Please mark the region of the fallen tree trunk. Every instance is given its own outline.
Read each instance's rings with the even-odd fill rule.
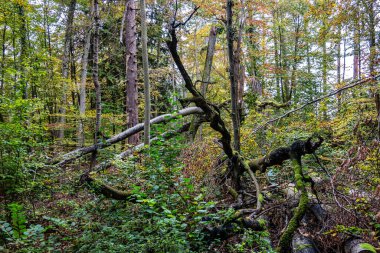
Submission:
[[[100,172],[99,171],[105,170],[111,166],[113,161],[116,160],[122,159],[131,155],[135,152],[140,150],[145,146],[144,142],[139,144],[117,155],[115,155],[113,159],[105,161],[101,163],[100,163],[94,167],[94,171]],[[180,129],[173,131],[166,132],[161,135],[160,138],[165,139],[169,139],[179,134],[184,132],[189,131],[191,123],[187,123],[180,128]],[[150,140],[151,145],[154,145],[154,142],[159,139],[159,137],[155,137],[151,139]]]
[[[124,131],[102,142],[92,145],[92,146],[80,148],[65,154],[59,157],[52,160],[51,164],[55,164],[59,166],[62,166],[69,162],[70,162],[84,155],[95,151],[96,150],[108,147],[129,137],[143,130],[144,128],[144,123],[140,123],[135,126]],[[176,118],[180,116],[185,116],[193,114],[199,114],[204,113],[202,109],[198,107],[191,107],[180,110],[178,113],[171,114],[167,114],[159,116],[150,120],[150,124],[156,124],[166,122]]]
[[[127,200],[131,202],[135,203],[137,199],[135,198],[131,192],[127,191],[122,191],[115,188],[99,181],[92,178],[87,174],[83,174],[80,179],[80,183],[85,184],[95,191],[96,193],[104,195],[105,197],[117,200]]]

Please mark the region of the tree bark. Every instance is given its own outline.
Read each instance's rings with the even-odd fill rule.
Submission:
[[[357,79],[361,77],[359,77],[360,67],[360,34],[358,24],[356,23],[360,22],[356,19],[353,41],[354,46],[353,47],[353,52],[354,56],[353,57],[353,79]]]
[[[28,51],[27,34],[27,24],[25,11],[25,7],[21,4],[17,4],[18,8],[18,12],[20,19],[20,72],[20,86],[23,95],[22,95],[24,99],[28,99],[29,95],[28,93],[29,91],[27,78],[26,74],[27,56]]]
[[[237,78],[234,68],[235,64],[234,47],[233,45],[234,39],[232,22],[233,14],[232,10],[233,6],[233,0],[227,0],[227,5],[226,9],[227,15],[227,21],[226,25],[227,33],[228,57],[229,61],[229,73],[231,98],[232,116],[233,127],[234,145],[234,149],[238,152],[240,149],[240,133],[239,129],[240,127],[239,120],[238,99]]]
[[[287,101],[290,101],[292,97],[292,96],[296,94],[296,89],[297,73],[298,57],[298,53],[300,34],[300,29],[301,25],[300,16],[298,16],[294,19],[296,19],[296,25],[294,33],[295,33],[294,45],[293,56],[292,68],[291,75],[291,84],[289,94],[289,98],[288,96]]]
[[[96,97],[95,99],[96,117],[95,122],[94,143],[95,147],[98,143],[98,137],[100,132],[101,120],[101,89],[99,81],[98,72],[98,63],[99,41],[99,17],[98,0],[94,0],[93,10],[94,14],[94,26],[93,49],[93,68],[92,72],[93,76],[93,80],[95,88]],[[92,154],[90,169],[95,166],[97,153],[97,149],[95,149]]]
[[[126,55],[125,62],[126,60],[126,104],[127,124],[127,128],[135,126],[138,122],[138,101],[137,78],[137,43],[136,20],[136,9],[134,0],[126,0],[126,5],[125,9],[126,13],[126,31],[125,35]],[[139,142],[139,136],[140,135],[136,134],[128,138],[128,143],[135,144]]]
[[[145,0],[140,0],[141,20],[141,29],[142,51],[142,60],[143,64],[144,82],[144,95],[145,101],[144,124],[144,144],[149,146],[150,144],[150,114],[151,106],[149,76],[149,64],[148,60],[147,41],[147,32],[145,4]]]
[[[337,50],[337,64],[336,68],[337,72],[337,81],[338,87],[335,88],[339,88],[341,81],[341,35],[341,25],[339,25],[338,28],[338,40],[336,44]],[[337,95],[338,109],[339,112],[341,105],[341,95],[339,92]]]
[[[86,88],[87,74],[88,62],[88,58],[91,42],[92,29],[92,25],[91,24],[86,33],[84,48],[84,49],[81,62],[82,66],[81,73],[79,91],[79,112],[78,137],[78,143],[79,147],[83,147],[85,142],[84,125],[85,116],[86,108]]]
[[[208,39],[208,44],[205,62],[204,69],[202,75],[202,79],[201,92],[204,98],[206,98],[207,89],[210,82],[211,72],[213,57],[215,52],[216,36],[217,35],[215,26],[212,26],[210,30],[209,36]],[[198,118],[194,119],[194,125],[198,125],[198,127],[191,132],[191,136],[194,141],[194,139],[197,132],[198,130],[199,132],[199,137],[201,140],[202,136],[202,131],[203,129],[201,124],[198,124],[200,122]]]
[[[210,81],[213,58],[215,50],[216,38],[217,33],[216,32],[216,27],[212,25],[209,35],[208,40],[208,44],[204,68],[202,76],[202,94],[206,99],[207,88]]]
[[[0,95],[4,95],[4,75],[5,71],[4,70],[5,64],[6,46],[6,36],[7,24],[5,23],[3,28],[2,35],[2,57],[0,65],[1,70],[0,83]]]

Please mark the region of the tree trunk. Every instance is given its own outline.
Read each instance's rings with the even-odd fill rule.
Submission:
[[[146,17],[145,4],[145,0],[140,0],[141,20],[141,29],[142,51],[142,60],[143,64],[144,82],[144,94],[145,102],[144,125],[144,144],[149,146],[150,144],[150,115],[151,105],[150,96],[149,73],[149,64],[148,60],[147,41],[147,36]]]
[[[208,44],[205,62],[204,69],[202,75],[202,79],[201,92],[205,99],[207,97],[206,96],[208,85],[210,81],[212,65],[213,57],[215,52],[216,36],[217,35],[215,26],[212,26],[210,30],[209,36],[208,39]],[[201,140],[202,136],[202,131],[203,129],[201,124],[199,127],[199,137]],[[196,132],[192,134],[192,139],[194,139]]]
[[[322,94],[325,95],[327,94],[327,42],[325,37],[323,42],[322,49]],[[327,109],[325,106],[322,111],[324,120],[327,120]]]
[[[86,34],[84,49],[82,57],[82,63],[81,61],[82,66],[81,73],[79,89],[79,112],[78,137],[78,143],[79,147],[85,146],[84,145],[85,141],[84,124],[85,119],[86,103],[86,86],[87,76],[88,58],[91,42],[92,29],[92,25],[90,25]]]
[[[287,97],[287,102],[291,100],[292,96],[296,94],[296,83],[297,79],[296,76],[298,61],[298,53],[300,34],[300,26],[301,24],[300,20],[300,16],[297,16],[296,19],[296,27],[294,32],[295,32],[294,46],[293,57],[292,67],[291,76],[291,85],[289,95],[288,99]]]
[[[273,26],[273,35],[274,45],[274,49],[275,57],[274,55],[275,64],[275,68],[276,86],[276,96],[277,98],[281,98],[282,97],[281,92],[281,88],[279,71],[280,67],[279,58],[279,45],[278,47],[279,42],[278,41],[277,28],[274,24]],[[276,21],[276,15],[277,11],[274,11],[272,15],[273,15],[273,23],[277,22]]]
[[[240,148],[240,140],[239,121],[238,100],[238,96],[237,81],[236,83],[237,77],[234,75],[236,74],[234,70],[235,62],[233,43],[234,42],[232,22],[232,16],[233,0],[227,0],[227,6],[226,10],[227,14],[227,40],[228,46],[229,68],[229,76],[231,88],[231,96],[232,116],[234,139],[234,149],[239,152]]]
[[[341,81],[341,25],[339,25],[338,30],[338,40],[336,45],[337,49],[337,68],[336,66],[337,74],[337,85],[339,86],[334,88],[339,88]],[[337,95],[338,107],[338,111],[340,110],[341,104],[341,95],[339,92]]]
[[[370,52],[369,57],[369,71],[371,76],[376,76],[377,72],[375,68],[376,64],[376,30],[375,28],[376,24],[375,15],[376,17],[375,10],[375,1],[373,0],[369,0],[371,1],[365,1],[365,5],[368,16],[369,39]],[[376,89],[376,80],[373,84],[373,88],[375,91],[370,93],[372,94],[375,100],[376,108],[377,112],[378,130],[378,138],[380,141],[380,97],[379,93]]]
[[[375,70],[376,62],[376,32],[375,25],[376,27],[375,15],[376,17],[375,10],[375,1],[373,0],[368,0],[363,2],[367,3],[365,5],[368,14],[369,42],[369,47],[370,52],[369,57],[369,69],[370,73],[369,74],[374,76],[376,74]]]
[[[126,36],[125,40],[126,50],[126,104],[127,124],[127,128],[133,127],[134,125],[138,124],[138,104],[137,75],[137,60],[136,55],[137,51],[136,20],[136,9],[135,5],[134,0],[126,0],[126,5],[125,9],[126,13]],[[135,144],[139,142],[139,135],[137,134],[128,138],[128,143]]]
[[[240,1],[241,7],[239,16],[238,21],[239,19],[239,27],[237,41],[236,53],[234,57],[235,66],[235,81],[237,85],[236,89],[237,97],[237,107],[239,134],[239,152],[240,150],[240,125],[242,121],[242,116],[243,98],[245,78],[245,70],[243,62],[244,61],[243,46],[243,35],[245,20],[245,7],[244,0]]]
[[[5,70],[4,72],[5,63],[5,59],[6,45],[5,47],[6,41],[6,35],[7,25],[5,22],[2,35],[2,57],[0,65],[1,70],[0,83],[0,95],[4,95],[4,76]]]
[[[99,19],[98,0],[94,0],[93,10],[94,14],[94,26],[93,49],[93,80],[95,88],[96,98],[95,102],[96,114],[95,124],[94,143],[96,146],[98,143],[98,137],[100,132],[101,120],[101,89],[98,76],[98,63],[99,41]],[[97,152],[97,148],[93,153],[91,164],[91,168],[95,165]]]
[[[353,78],[356,79],[361,78],[359,77],[360,67],[360,45],[359,47],[360,39],[359,29],[360,28],[356,27],[354,33],[353,44],[354,42],[353,55],[354,53],[353,60]]]
[[[64,46],[64,50],[62,64],[62,75],[63,81],[61,106],[59,110],[60,116],[60,127],[58,137],[61,141],[64,137],[64,129],[66,121],[66,117],[67,91],[68,87],[69,69],[70,46],[70,40],[72,40],[72,35],[74,15],[76,6],[76,0],[71,0],[69,6],[66,25],[65,37]]]
[[[18,8],[20,20],[20,73],[20,84],[23,98],[26,99],[29,97],[28,92],[28,84],[26,75],[27,55],[28,50],[27,37],[27,24],[24,6],[22,4],[18,4]]]
[[[202,94],[206,99],[207,88],[210,81],[211,71],[213,58],[215,50],[216,38],[216,27],[212,25],[209,35],[208,40],[208,44],[206,56],[205,64],[202,76]]]

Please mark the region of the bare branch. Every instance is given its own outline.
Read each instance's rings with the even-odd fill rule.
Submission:
[[[133,127],[126,130],[106,140],[93,145],[92,146],[80,148],[72,151],[52,160],[51,164],[57,164],[58,166],[62,166],[69,162],[74,160],[84,155],[95,151],[96,150],[108,147],[129,137],[143,130],[144,128],[144,123],[139,123]],[[198,113],[198,114],[203,113],[202,109],[198,107],[191,107],[180,110],[178,113],[171,114],[167,114],[159,116],[150,120],[150,124],[156,124],[169,121],[176,118],[180,116],[185,116]]]
[[[200,7],[201,6],[195,6],[192,12],[184,22],[180,22],[176,24],[175,25],[175,21],[176,17],[174,17],[173,26],[174,29],[179,27],[180,26],[184,26],[186,25],[188,21],[190,21],[193,16],[197,11]],[[177,1],[176,3],[176,10],[175,14],[176,16],[177,8]]]
[[[141,149],[145,146],[144,143],[141,143],[117,155],[115,155],[113,159],[105,161],[101,163],[100,163],[94,167],[94,171],[99,172],[108,168],[113,165],[113,161],[125,158],[131,155],[135,152],[141,151]],[[161,137],[155,137],[150,140],[150,141],[154,146],[154,142],[160,138],[165,139],[169,139],[178,134],[188,131],[190,128],[191,123],[187,123],[184,125],[179,129],[173,131],[169,131],[164,133],[159,136]]]
[[[250,135],[265,127],[267,125],[271,123],[279,120],[290,115],[290,114],[300,110],[311,104],[313,104],[327,98],[337,94],[343,91],[368,82],[375,80],[380,77],[380,73],[379,75],[368,77],[351,83],[326,95],[320,97],[314,100],[310,101],[299,107],[289,111],[282,115],[266,122],[262,125],[254,129],[249,135]]]

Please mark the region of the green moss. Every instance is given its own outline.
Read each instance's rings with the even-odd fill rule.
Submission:
[[[277,249],[278,252],[286,252],[290,245],[293,235],[305,213],[307,208],[308,200],[309,202],[308,195],[302,175],[302,166],[300,161],[296,159],[292,159],[292,163],[294,168],[295,177],[297,190],[301,191],[301,194],[299,204],[285,231],[282,235],[279,242]]]
[[[376,253],[376,251],[375,247],[368,243],[361,243],[360,246],[361,248],[367,250],[371,252]]]
[[[260,218],[258,220],[257,218],[258,224],[259,222],[260,227],[265,227],[267,223],[268,222],[264,219]]]
[[[260,192],[259,197],[259,201],[262,202],[264,201],[264,198],[262,194]]]
[[[313,248],[313,245],[309,244],[305,244],[298,246],[295,250],[295,252],[301,251],[305,249],[312,248]]]
[[[237,199],[239,195],[237,191],[231,187],[228,187],[228,191],[234,199]]]

